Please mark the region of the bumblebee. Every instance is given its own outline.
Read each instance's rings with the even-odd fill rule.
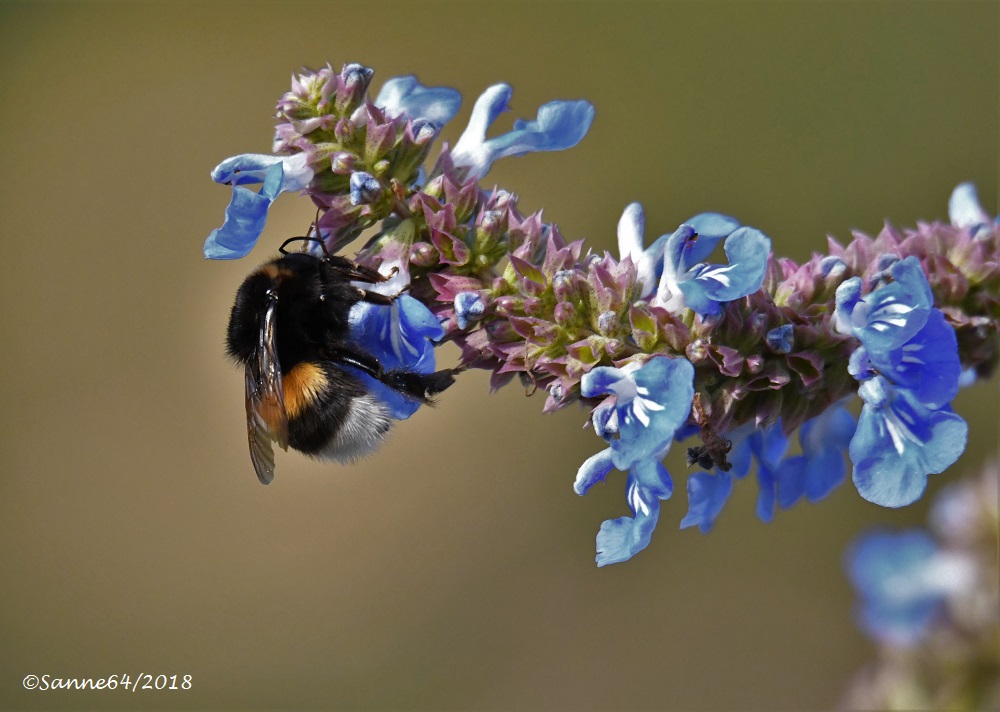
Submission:
[[[350,308],[360,301],[389,306],[400,295],[388,296],[355,285],[384,282],[390,278],[343,257],[327,253],[321,239],[296,236],[285,241],[279,249],[281,256],[260,266],[240,285],[230,316],[227,337],[227,353],[245,368],[246,411],[249,446],[252,462],[260,483],[269,484],[274,477],[273,441],[286,450],[289,446],[313,457],[349,463],[376,450],[392,424],[386,404],[366,389],[364,382],[348,368],[368,374],[405,397],[424,403],[453,384],[455,368],[428,374],[402,369],[385,370],[377,358],[351,339],[349,321]],[[324,251],[321,257],[304,252],[288,252],[285,247],[296,241],[318,242]]]

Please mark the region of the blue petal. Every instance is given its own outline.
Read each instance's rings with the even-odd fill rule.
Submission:
[[[402,368],[426,374],[435,372],[434,346],[432,342],[440,339],[444,333],[443,328],[427,307],[411,296],[405,294],[400,296],[390,305],[378,305],[360,302],[353,307],[350,314],[351,332],[352,339],[376,357],[386,370]],[[390,415],[397,419],[404,419],[415,413],[421,403],[405,397],[366,374],[359,374],[374,393],[390,406]]]
[[[657,240],[648,248],[643,248],[644,216],[642,206],[638,203],[631,203],[624,211],[618,223],[617,233],[620,259],[624,260],[627,256],[631,258],[636,267],[636,281],[640,288],[639,298],[645,298],[655,289],[662,263],[667,236],[663,236]]]
[[[702,533],[706,533],[711,530],[715,520],[732,491],[733,480],[727,472],[717,472],[713,475],[705,472],[698,472],[689,477],[687,483],[687,490],[689,502],[688,512],[679,524],[682,529],[697,525]]]
[[[759,492],[756,511],[758,518],[765,522],[770,522],[773,518],[776,495],[777,479],[776,472],[787,449],[788,441],[782,430],[780,422],[765,430],[757,430],[749,438],[751,449],[758,462],[757,473]]]
[[[988,214],[982,207],[979,201],[975,184],[966,181],[955,188],[949,200],[949,219],[951,224],[960,228],[974,228],[980,225],[989,224],[991,220]]]
[[[731,468],[727,473],[736,479],[742,479],[749,473],[753,460],[753,455],[750,438],[755,429],[752,423],[747,423],[726,434],[731,445],[731,449],[727,456]]]
[[[932,409],[938,409],[949,403],[958,393],[961,368],[955,331],[946,321],[942,312],[937,309],[932,309],[923,328],[909,341],[887,354],[876,355],[871,360],[876,369],[897,385],[912,389],[920,402]]]
[[[529,152],[562,150],[574,146],[586,135],[594,116],[594,107],[586,101],[553,101],[541,106],[534,121],[515,120],[513,131],[491,139],[485,139],[486,130],[500,112],[506,108],[510,97],[510,88],[506,85],[498,85],[491,88],[476,102],[469,126],[460,138],[451,154],[455,165],[469,168],[469,177],[482,178],[497,159],[509,156],[522,155]]]
[[[225,160],[213,170],[211,176],[216,182],[233,184],[233,193],[230,204],[226,210],[223,226],[211,232],[204,246],[205,257],[212,259],[236,259],[244,256],[250,252],[258,239],[265,223],[268,209],[273,201],[281,192],[302,190],[313,178],[313,170],[308,164],[308,157],[304,154],[283,157],[260,154],[243,154]],[[254,193],[241,185],[248,183],[263,183],[259,193]]]
[[[627,402],[617,404],[619,424],[619,438],[611,442],[616,467],[624,472],[639,460],[658,459],[669,447],[678,428],[686,421],[690,411],[694,391],[693,386],[694,368],[690,362],[682,358],[655,357],[632,374],[636,391],[635,397]]]
[[[938,474],[955,462],[965,449],[968,427],[961,417],[947,410],[932,411],[921,405],[914,395],[906,389],[893,389],[879,376],[862,384],[858,392],[866,401],[849,449],[854,468],[853,479],[862,497],[881,506],[899,507],[911,504],[923,494],[929,474]]]
[[[891,270],[894,282],[871,293],[862,300],[865,306],[857,305],[852,315],[853,332],[871,354],[885,354],[907,342],[924,326],[933,303],[933,298],[929,285],[916,257],[911,256],[894,264]]]
[[[374,103],[389,115],[395,117],[401,114],[414,121],[423,120],[433,121],[439,128],[455,117],[461,102],[461,94],[456,90],[445,87],[423,87],[414,75],[393,78],[384,83]]]
[[[595,433],[606,441],[610,441],[611,437],[618,432],[618,420],[616,408],[613,402],[605,402],[595,408],[592,413],[591,422]]]
[[[711,212],[698,214],[684,222],[693,228],[699,237],[691,247],[687,257],[691,266],[705,260],[714,249],[718,242],[726,238],[741,226],[740,222],[731,216]]]
[[[610,447],[597,453],[586,460],[579,468],[574,485],[574,491],[580,495],[584,495],[595,483],[603,481],[614,467],[612,461]]]
[[[308,155],[303,152],[290,156],[278,156],[267,154],[242,154],[226,159],[213,169],[210,177],[217,183],[238,185],[265,182],[272,174],[272,169],[277,165],[282,165],[282,170],[279,180],[279,186],[274,186],[275,190],[267,196],[273,200],[279,192],[304,190],[313,178],[314,173],[308,162]]]
[[[514,124],[514,131],[490,141],[497,158],[509,156],[521,155],[528,152],[564,150],[573,147],[583,139],[589,129],[594,117],[594,106],[583,99],[574,101],[553,101],[543,105],[539,108],[536,119],[532,121],[516,120]]]
[[[256,193],[242,186],[234,185],[231,201],[225,212],[223,226],[212,231],[204,244],[203,253],[207,259],[236,259],[241,258],[250,252],[258,240],[264,226],[268,210],[273,200],[270,195],[273,191],[273,185],[281,181],[282,166],[278,163],[272,169],[260,193]]]
[[[836,405],[830,407],[822,414],[805,423],[800,432],[800,441],[804,454],[810,460],[809,473],[805,487],[807,497],[811,503],[823,498],[842,481],[846,472],[844,456],[856,430],[856,423],[853,417],[843,406]]]
[[[581,380],[581,395],[589,398],[612,393],[617,385],[628,378],[624,371],[611,367],[597,367],[585,374]]]
[[[703,315],[715,314],[720,311],[719,303],[732,301],[758,291],[762,285],[770,249],[770,239],[759,231],[752,228],[742,227],[733,232],[726,240],[724,247],[730,264],[726,266],[714,265],[699,265],[688,273],[687,278],[680,281],[679,286],[683,293],[687,307]]]
[[[860,277],[852,277],[842,282],[837,288],[835,294],[835,325],[838,332],[847,335],[853,334],[853,313],[856,306],[862,299],[862,281]]]
[[[673,483],[668,471],[659,460],[647,459],[635,463],[630,472],[638,485],[651,494],[661,500],[668,499],[673,494]]]
[[[624,562],[648,546],[659,516],[659,503],[657,498],[644,493],[640,487],[630,480],[628,490],[630,506],[636,514],[633,518],[622,517],[604,522],[596,538],[596,561],[599,567],[616,563]]]

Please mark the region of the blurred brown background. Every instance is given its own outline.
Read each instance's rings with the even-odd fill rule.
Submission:
[[[444,132],[454,142],[479,91],[498,80],[514,85],[513,117],[533,118],[537,105],[554,98],[588,98],[598,109],[592,132],[573,151],[503,160],[489,176],[576,238],[614,250],[617,218],[628,201],[645,203],[649,240],[703,209],[729,212],[769,233],[778,251],[800,260],[825,245],[824,235],[946,217],[948,193],[961,180],[975,180],[988,210],[996,210],[998,129],[997,3],[972,3],[345,3],[5,4],[0,9],[0,92],[3,98],[2,289],[0,541],[0,706],[24,708],[656,709],[759,710],[828,708],[872,649],[851,624],[851,594],[840,565],[845,544],[872,522],[900,526],[923,521],[928,501],[894,512],[863,502],[848,482],[821,505],[800,504],[764,526],[752,515],[757,485],[742,481],[710,536],[676,528],[687,507],[681,447],[667,461],[679,485],[649,549],[626,564],[598,570],[592,560],[600,521],[627,513],[622,475],[580,499],[571,490],[578,463],[601,447],[577,409],[542,417],[542,399],[513,386],[488,398],[486,373],[468,373],[439,403],[400,426],[382,452],[352,469],[279,452],[277,479],[267,489],[257,484],[246,451],[241,374],[223,357],[223,333],[233,293],[246,273],[313,217],[307,202],[286,196],[275,204],[259,249],[238,263],[205,262],[202,239],[221,222],[230,191],[209,181],[208,171],[227,155],[269,151],[272,107],[296,67],[359,61],[377,69],[373,86],[404,72],[464,92],[463,112]],[[29,673],[65,678],[137,673],[194,675],[191,692],[25,692],[20,680]],[[971,446],[952,471],[932,479],[930,491],[979,465],[998,437],[995,383],[962,392],[955,407],[971,424]]]

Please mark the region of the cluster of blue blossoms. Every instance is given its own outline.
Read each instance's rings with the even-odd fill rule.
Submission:
[[[877,645],[878,657],[855,677],[842,703],[845,709],[995,709],[1000,701],[1000,576],[998,572],[998,462],[994,459],[987,461],[979,472],[949,483],[936,495],[930,509],[929,527],[893,532],[882,528],[859,536],[844,556],[848,575],[857,592],[856,618],[860,628]]]
[[[353,337],[388,366],[432,372],[435,344],[452,339],[462,348],[464,366],[492,369],[494,388],[517,376],[548,391],[547,411],[581,400],[592,408],[590,423],[608,446],[582,463],[573,486],[580,495],[615,470],[626,473],[626,499],[633,516],[607,520],[597,534],[597,562],[600,566],[629,559],[648,545],[659,515],[660,502],[673,496],[674,484],[662,461],[672,444],[698,434],[704,444],[689,449],[689,461],[705,468],[687,478],[688,510],[680,525],[709,531],[734,487],[756,465],[759,518],[770,522],[777,506],[820,500],[846,479],[845,452],[853,465],[853,480],[863,498],[887,507],[902,507],[921,497],[929,477],[954,464],[966,446],[967,426],[949,405],[973,367],[994,360],[998,297],[989,291],[998,274],[997,226],[981,208],[971,185],[959,186],[951,201],[952,226],[931,226],[930,233],[862,240],[801,265],[774,257],[768,236],[723,213],[698,214],[646,247],[642,206],[626,207],[618,228],[619,257],[582,252],[582,241],[565,243],[555,226],[516,211],[516,197],[502,190],[484,190],[478,183],[500,157],[572,147],[586,135],[595,112],[586,101],[553,101],[505,134],[487,139],[487,130],[511,100],[510,86],[492,86],[477,100],[468,126],[454,147],[444,146],[432,168],[423,166],[431,144],[458,109],[460,97],[453,89],[423,87],[412,77],[391,78],[372,102],[366,95],[372,70],[350,63],[338,74],[329,68],[293,77],[292,90],[279,100],[274,155],[247,154],[227,159],[212,172],[213,180],[234,186],[224,224],[207,238],[205,256],[224,259],[241,258],[258,242],[270,204],[282,192],[304,192],[322,212],[314,231],[334,251],[373,226],[378,229],[356,258],[393,278],[379,286],[391,295],[410,289],[390,306],[359,304],[351,314]],[[935,304],[935,291],[949,287],[953,305],[973,296],[983,313],[945,312]],[[974,359],[961,354],[955,324],[982,332]],[[382,388],[395,418],[407,418],[418,406]],[[956,285],[927,272],[947,257]],[[862,400],[857,422],[847,409],[855,392]],[[789,437],[797,431],[802,452],[789,456]],[[719,244],[727,257],[725,265],[708,261]],[[952,238],[962,253],[957,257],[940,245]],[[876,246],[875,268],[859,266]]]

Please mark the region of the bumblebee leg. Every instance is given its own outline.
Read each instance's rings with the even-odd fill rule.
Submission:
[[[328,355],[335,363],[356,368],[378,380],[390,388],[411,398],[428,403],[431,396],[446,390],[454,381],[454,376],[460,369],[446,369],[429,374],[424,374],[404,369],[385,370],[381,363],[373,356],[362,350],[346,344],[340,344]]]
[[[341,256],[335,255],[331,255],[327,259],[331,267],[336,271],[338,275],[349,281],[358,281],[371,284],[385,282],[395,275],[395,271],[388,276],[382,274],[373,268],[362,265]]]

